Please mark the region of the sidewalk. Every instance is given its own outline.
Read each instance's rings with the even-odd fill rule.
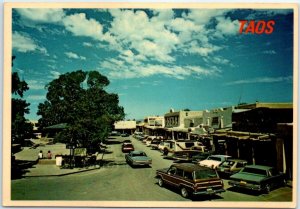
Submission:
[[[34,149],[28,147],[24,147],[23,150],[15,154],[16,160],[29,162],[33,162],[34,164],[32,167],[26,168],[23,177],[41,177],[62,176],[88,171],[99,169],[102,167],[99,165],[93,165],[88,167],[82,168],[61,168],[55,164],[55,155],[69,155],[70,150],[66,148],[65,144],[57,143],[58,144],[40,146]],[[38,161],[38,153],[42,150],[45,156],[49,149],[52,153],[53,158],[47,163],[34,163]],[[112,154],[104,154],[103,161],[109,161],[113,158]],[[98,163],[102,158],[102,152],[97,157]]]
[[[34,167],[30,168],[26,174],[25,173],[24,177],[43,177],[60,176],[64,176],[66,175],[78,173],[88,171],[99,169],[100,169],[100,167],[99,165],[91,166],[87,168],[77,168],[69,169],[61,168],[58,166],[50,164],[46,165],[35,164]]]

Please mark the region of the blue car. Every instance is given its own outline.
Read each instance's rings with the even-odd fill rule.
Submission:
[[[125,159],[128,164],[132,166],[150,166],[152,163],[152,159],[146,155],[146,153],[142,151],[131,151],[131,152],[125,155]]]

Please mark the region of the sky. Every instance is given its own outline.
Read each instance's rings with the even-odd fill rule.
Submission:
[[[31,120],[36,120],[40,117],[36,114],[38,104],[45,101],[47,90],[45,86],[54,79],[65,73],[81,69],[85,71],[96,70],[109,78],[110,84],[105,90],[119,95],[120,105],[124,107],[126,119],[142,119],[147,116],[154,115],[163,115],[171,109],[210,110],[216,108],[233,106],[239,103],[270,102],[293,102],[293,11],[286,9],[261,10],[245,9],[134,9],[43,9],[19,8],[13,9],[12,20],[12,49],[15,56],[13,72],[18,72],[20,77],[26,81],[30,89],[25,93],[24,98],[30,104],[30,113],[25,117]],[[240,25],[239,20],[254,20],[275,21],[274,29],[271,34],[265,34],[239,33]]]

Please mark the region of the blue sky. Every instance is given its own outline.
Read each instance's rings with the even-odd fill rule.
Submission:
[[[28,84],[30,89],[26,93],[24,97],[30,104],[30,114],[26,117],[31,120],[39,119],[36,114],[38,104],[44,101],[47,91],[44,86],[61,74],[81,69],[85,71],[96,70],[108,77],[111,83],[106,90],[118,94],[120,99],[120,105],[124,107],[127,119],[141,119],[149,115],[163,115],[171,108],[178,110],[188,108],[192,110],[202,110],[235,105],[239,102],[252,103],[256,101],[265,102],[293,102],[293,10],[207,9],[190,9],[182,10],[162,9],[158,10],[84,9],[26,9],[13,9],[12,42],[13,53],[16,57],[13,68]],[[240,25],[238,20],[275,20],[274,30],[272,34],[238,34]]]

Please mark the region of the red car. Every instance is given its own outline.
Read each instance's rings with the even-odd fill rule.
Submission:
[[[126,153],[125,152],[127,153],[133,151],[134,151],[134,146],[131,144],[123,144],[122,147],[122,152]]]

